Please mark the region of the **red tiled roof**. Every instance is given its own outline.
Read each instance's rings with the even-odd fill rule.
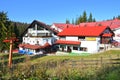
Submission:
[[[80,23],[79,26],[96,26],[96,22],[89,22],[87,23]]]
[[[19,47],[21,47],[25,46],[25,44],[19,44]]]
[[[38,49],[42,48],[42,46],[36,45],[24,44],[20,44],[19,47],[22,47],[32,49]]]
[[[48,42],[46,43],[41,47],[44,48],[51,46]]]
[[[115,20],[110,20],[97,22],[93,22],[81,23],[78,25],[83,26],[85,27],[86,26],[108,26],[112,29],[120,28],[120,20],[118,19],[113,19]]]
[[[108,33],[106,33],[101,36],[105,37],[110,37],[114,34]]]
[[[76,41],[72,41],[62,40],[58,40],[57,39],[56,44],[69,44],[74,45],[78,45],[82,42]]]
[[[56,27],[63,30],[64,29],[70,27],[74,27],[74,25],[72,24],[58,23],[53,23]]]
[[[109,27],[105,26],[97,26],[99,27],[95,26],[97,27],[80,27],[68,28],[59,33],[58,36],[98,36],[107,28]]]
[[[49,43],[45,43],[43,46],[37,45],[24,44],[19,44],[19,47],[29,48],[30,49],[38,49],[45,48],[51,45]]]

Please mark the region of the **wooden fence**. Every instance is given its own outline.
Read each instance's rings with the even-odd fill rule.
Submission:
[[[88,59],[90,58],[82,58],[78,60],[70,60],[65,62],[64,64],[69,66],[67,67],[71,67],[76,68],[74,67],[81,68],[87,68],[92,67],[93,68],[97,67],[100,68],[98,67],[108,66],[112,66],[119,65],[120,67],[120,56],[114,58],[113,59],[111,55],[110,57],[106,58],[107,57],[94,58],[90,59],[92,58]]]

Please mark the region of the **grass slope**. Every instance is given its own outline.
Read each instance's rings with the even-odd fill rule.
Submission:
[[[106,65],[104,65],[101,67],[97,64],[94,66],[88,66],[88,65],[93,59],[92,63],[94,60],[95,59],[101,59],[101,57],[104,58],[102,62],[104,62],[108,59],[115,59],[111,61],[113,61],[120,62],[120,50],[109,50],[111,51],[106,51],[102,53],[98,54],[92,54],[87,56],[85,55],[63,55],[55,56],[57,55],[47,56],[30,56],[17,54],[13,54],[13,61],[17,62],[18,61],[14,66],[13,64],[13,68],[8,69],[6,65],[6,67],[0,66],[0,80],[119,80],[120,78],[118,75],[120,75],[120,64],[114,64],[116,65],[110,64],[110,66]],[[82,64],[80,63],[81,64],[77,66],[73,66],[73,64],[71,64],[72,66],[70,67],[68,63],[72,61],[79,61],[79,60],[81,61],[82,59]],[[7,61],[8,55],[9,54],[0,54],[0,58],[6,59],[4,61]],[[83,64],[85,61],[85,60],[89,61],[85,64]],[[81,67],[83,65],[88,67]],[[19,59],[21,59],[20,61],[23,63],[20,63],[19,60]],[[3,61],[1,62],[0,62],[2,65]],[[66,62],[67,60],[67,64]],[[117,75],[114,75],[115,74]]]

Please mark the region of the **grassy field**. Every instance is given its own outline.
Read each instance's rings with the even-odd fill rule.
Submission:
[[[12,68],[8,68],[7,66],[8,58],[8,54],[0,54],[0,60],[1,58],[0,65],[0,80],[21,80],[25,79],[26,80],[118,80],[120,79],[119,74],[120,76],[120,50],[111,50],[99,54],[83,55],[60,55],[58,56],[54,55],[48,56],[44,55],[34,56],[30,56],[18,54],[17,53],[13,54],[13,66]]]

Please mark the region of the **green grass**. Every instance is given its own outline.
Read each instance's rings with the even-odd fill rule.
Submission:
[[[87,68],[80,68],[80,66],[76,67],[69,67],[69,65],[65,62],[68,61],[74,60],[78,61],[82,59],[87,60],[93,60],[94,58],[97,59],[101,59],[101,57],[106,59],[109,58],[113,58],[120,62],[120,50],[109,50],[111,51],[107,51],[100,53],[96,54],[92,54],[84,53],[81,55],[77,55],[74,53],[72,53],[68,55],[59,55],[45,56],[39,57],[29,56],[17,54],[13,54],[13,61],[17,62],[18,64],[16,64],[14,68],[12,73],[9,71],[12,71],[4,67],[0,68],[0,80],[9,80],[13,79],[14,80],[18,79],[23,80],[48,80],[48,78],[52,80],[112,80],[116,80],[120,79],[115,77],[118,77],[120,74],[120,66],[116,65],[109,65],[111,66],[106,65],[102,67],[91,67],[91,66]],[[4,61],[8,62],[8,54],[1,54],[0,57],[6,57]],[[16,61],[20,61],[23,63],[20,63]],[[107,60],[103,60],[103,62],[105,61]]]
[[[69,55],[74,56],[89,56],[91,54],[89,53],[79,53],[81,54],[77,53],[71,52],[73,53],[69,53]]]
[[[41,61],[39,62],[50,61],[48,60],[54,61],[65,60],[63,59],[70,60],[77,60],[82,58],[87,59],[99,58],[103,57],[104,58],[110,58],[108,57],[116,58],[120,57],[120,50],[108,50],[110,51],[106,51],[101,53],[94,54],[84,53],[81,55],[77,55],[75,54],[74,56],[74,53],[67,55],[58,55],[48,56],[44,56],[33,60],[32,62],[36,62],[34,61],[38,62]]]

